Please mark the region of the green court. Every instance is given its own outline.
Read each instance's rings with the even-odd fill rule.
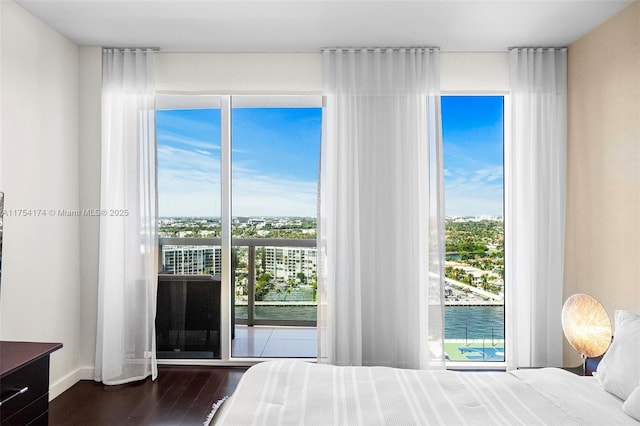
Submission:
[[[468,340],[470,341],[459,340],[461,341],[445,341],[445,351],[448,360],[455,361],[504,361],[504,341],[484,341],[480,340],[476,341]]]

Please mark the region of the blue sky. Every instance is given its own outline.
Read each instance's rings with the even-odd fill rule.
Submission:
[[[473,216],[484,215],[503,216],[503,98],[499,96],[443,96],[442,101],[443,138],[445,185],[445,215],[450,216]]]
[[[315,216],[321,124],[321,110],[317,108],[238,108],[233,110],[232,163],[232,215],[237,216]],[[481,215],[502,215],[502,97],[442,97],[446,214],[470,216]],[[159,211],[161,217],[182,216],[220,216],[220,112],[213,109],[157,111]]]
[[[198,110],[184,110],[156,111],[156,130],[158,161],[158,193],[159,213],[160,217],[183,216],[220,216],[220,117],[219,110],[202,109]]]
[[[232,116],[232,210],[234,216],[316,216],[317,188],[321,131],[321,108],[240,108],[234,110]]]
[[[316,216],[318,167],[321,132],[321,108],[235,108],[232,115],[232,215],[240,216]],[[161,217],[180,216],[220,216],[220,114],[219,110],[187,110],[157,111],[159,213]]]

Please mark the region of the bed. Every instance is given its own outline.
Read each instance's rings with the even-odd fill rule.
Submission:
[[[640,424],[640,317],[627,313],[627,317],[616,312],[616,338],[598,367],[597,377],[583,377],[558,368],[525,369],[508,372],[467,372],[412,370],[383,367],[342,367],[299,361],[270,361],[255,365],[246,372],[233,395],[224,402],[213,418],[213,425],[428,425],[515,425],[590,425]]]
[[[445,424],[506,425],[523,424],[582,425],[640,424],[622,411],[623,401],[603,390],[593,377],[584,377],[556,368],[520,370],[511,373],[493,372],[466,372],[406,370],[383,367],[339,367],[296,361],[271,361],[252,366],[243,377],[235,393],[223,404],[214,417],[213,425],[408,425]]]

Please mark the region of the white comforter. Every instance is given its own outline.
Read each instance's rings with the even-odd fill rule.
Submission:
[[[462,372],[403,370],[384,367],[339,367],[296,361],[274,361],[259,364],[246,371],[233,396],[225,402],[214,418],[215,425],[381,425],[516,425],[639,424],[622,412],[622,401],[607,393],[591,378],[580,377],[559,369],[523,370],[511,374],[496,372]]]

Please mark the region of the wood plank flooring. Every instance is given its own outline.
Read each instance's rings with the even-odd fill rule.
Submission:
[[[81,381],[50,402],[49,409],[49,425],[99,426],[108,425],[202,425],[215,402],[233,392],[247,367],[160,367],[157,381],[148,379],[143,382],[119,386],[107,386],[91,381]]]

